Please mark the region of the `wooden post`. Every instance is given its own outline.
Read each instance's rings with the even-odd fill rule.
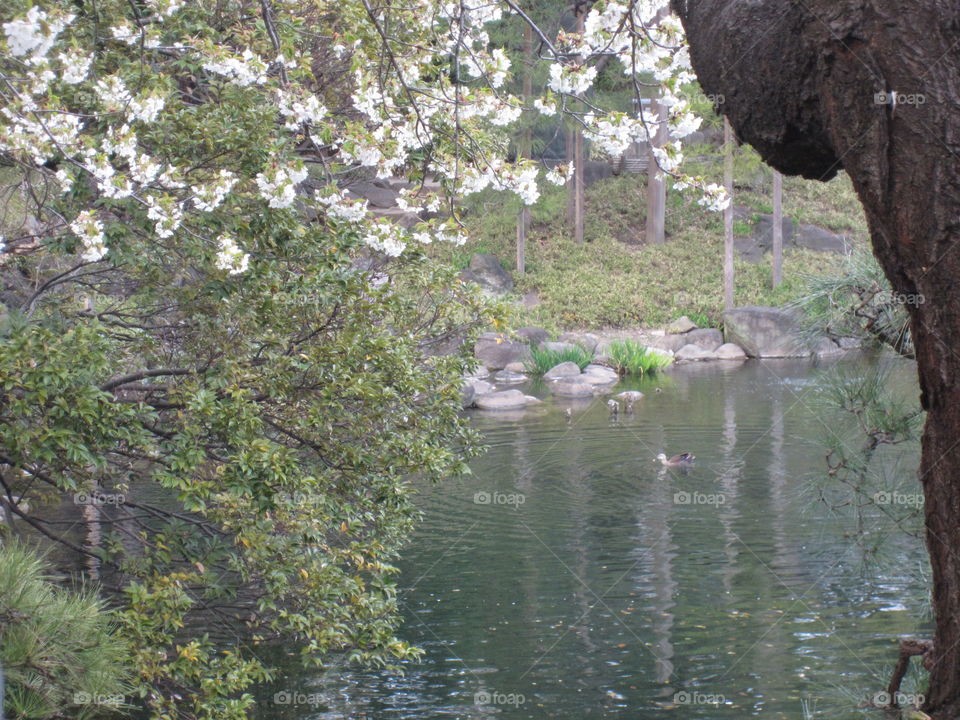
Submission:
[[[734,245],[733,226],[734,222],[733,183],[734,137],[732,127],[725,117],[724,122],[725,158],[725,186],[730,202],[724,213],[725,240],[724,245],[724,304],[725,310],[732,310],[734,306]]]
[[[573,222],[575,242],[580,243],[584,242],[585,187],[584,176],[585,172],[583,127],[577,126],[574,131],[574,144],[573,161],[574,165],[573,192]],[[578,4],[575,6],[576,18],[576,32],[583,34],[585,27],[585,14],[587,10],[587,6]]]
[[[782,283],[783,259],[783,223],[782,200],[782,174],[774,169],[773,176],[773,211],[772,280],[773,288],[777,288]]]
[[[574,233],[576,243],[582,243],[584,239],[584,205],[585,201],[584,162],[584,146],[582,129],[577,128],[575,138],[574,165]]]
[[[526,235],[530,220],[530,210],[528,206],[524,205],[521,209],[518,217],[517,230],[516,269],[517,274],[521,276],[525,274],[525,253]]]
[[[523,76],[523,99],[525,104],[530,102],[532,95],[532,76],[534,59],[533,54],[533,33],[529,23],[524,23],[523,52],[524,61]],[[516,260],[516,273],[521,276],[525,274],[525,244],[531,216],[530,208],[524,204],[518,214]],[[518,149],[518,155],[522,157],[529,157],[532,153],[532,131],[527,120],[527,126],[523,133]]]
[[[647,202],[647,215],[645,239],[647,243],[660,244],[665,243],[665,225],[666,181],[658,165],[653,152],[654,147],[661,148],[666,144],[668,136],[667,121],[667,111],[665,106],[659,98],[653,104],[653,116],[658,123],[657,131],[653,136],[649,152]]]

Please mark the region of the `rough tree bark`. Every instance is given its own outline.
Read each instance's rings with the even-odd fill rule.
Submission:
[[[939,720],[960,717],[960,246],[960,5],[958,0],[672,0],[689,36],[693,64],[705,92],[725,95],[723,110],[741,138],[755,147],[768,163],[784,173],[825,180],[844,170],[850,175],[868,216],[874,250],[895,290],[919,301],[910,307],[923,406],[927,413],[920,473],[926,496],[925,515],[927,544],[932,566],[932,592],[936,626],[926,711]]]

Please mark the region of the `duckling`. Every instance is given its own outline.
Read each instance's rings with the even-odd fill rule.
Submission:
[[[689,466],[694,464],[695,456],[689,452],[685,452],[669,458],[663,453],[660,453],[656,456],[655,461],[660,461],[663,466]]]
[[[611,399],[607,401],[607,405],[609,409],[612,416],[618,416],[620,409],[619,403]]]

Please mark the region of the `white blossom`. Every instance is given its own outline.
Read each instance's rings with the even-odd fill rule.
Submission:
[[[89,69],[93,60],[93,56],[85,53],[72,51],[67,53],[60,53],[58,57],[63,67],[61,78],[65,83],[73,85],[84,81],[88,75]]]
[[[296,186],[306,179],[307,171],[303,169],[277,166],[268,171],[257,175],[256,182],[263,198],[268,201],[269,206],[273,208],[285,208],[292,205],[296,196]]]
[[[551,65],[549,73],[548,87],[556,92],[574,95],[580,95],[590,88],[597,74],[596,68],[592,66],[579,65],[567,66],[556,63]]]
[[[91,211],[82,211],[70,225],[71,231],[81,240],[84,250],[81,256],[84,261],[91,262],[96,262],[100,260],[109,252],[104,242],[103,223],[95,217]]]
[[[557,106],[555,102],[549,101],[545,101],[540,98],[536,98],[533,103],[534,108],[543,115],[551,116],[556,114],[557,110]]]
[[[228,235],[222,235],[218,238],[219,250],[216,257],[215,264],[218,269],[227,271],[231,275],[241,274],[247,270],[249,266],[249,254],[245,252],[237,245],[235,240]]]
[[[28,11],[24,19],[14,19],[2,25],[6,37],[8,50],[15,57],[31,54],[31,62],[41,62],[56,42],[57,37],[64,28],[71,23],[75,16],[70,14],[54,17],[34,5]]]
[[[560,186],[564,185],[573,177],[574,171],[574,164],[572,162],[566,165],[559,165],[546,173],[546,179],[553,184]]]
[[[214,210],[221,204],[239,179],[229,170],[221,169],[216,180],[206,185],[195,186],[193,189],[194,195],[192,202],[197,209],[206,212],[210,212]]]

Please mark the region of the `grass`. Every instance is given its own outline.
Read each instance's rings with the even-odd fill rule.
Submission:
[[[566,189],[548,187],[533,209],[527,244],[527,274],[515,277],[517,297],[536,292],[540,304],[530,309],[518,307],[515,325],[538,325],[549,330],[604,329],[663,326],[682,315],[695,318],[698,325],[720,326],[723,307],[722,277],[723,215],[708,212],[696,204],[696,197],[669,190],[666,224],[668,241],[662,245],[647,245],[644,240],[646,203],[645,176],[627,175],[599,181],[586,190],[585,242],[577,245],[565,220]],[[520,203],[502,193],[486,192],[465,199],[466,223],[471,240],[465,247],[431,245],[430,254],[463,269],[474,252],[488,252],[497,255],[508,270],[514,271],[516,221]],[[849,181],[843,174],[828,184],[790,178],[784,180],[784,213],[796,222],[813,224],[851,236],[855,243],[865,243],[868,235],[864,215]],[[784,305],[802,294],[806,287],[804,275],[834,272],[842,260],[839,256],[789,248],[784,253],[784,283],[773,291],[771,263],[736,262],[736,304]],[[748,147],[738,152],[736,204],[755,214],[770,212],[772,175]],[[690,169],[714,181],[722,179],[722,161],[703,152],[703,160],[693,160]],[[691,149],[687,156],[696,157],[698,149]]]
[[[673,362],[669,356],[649,349],[636,341],[627,339],[612,342],[607,351],[610,363],[619,374],[642,375],[653,374],[669,366]]]
[[[541,376],[554,367],[564,362],[572,362],[578,365],[582,370],[593,361],[593,353],[579,345],[573,345],[572,347],[560,350],[556,350],[542,347],[532,347],[530,357],[526,362],[527,371],[532,375]]]

